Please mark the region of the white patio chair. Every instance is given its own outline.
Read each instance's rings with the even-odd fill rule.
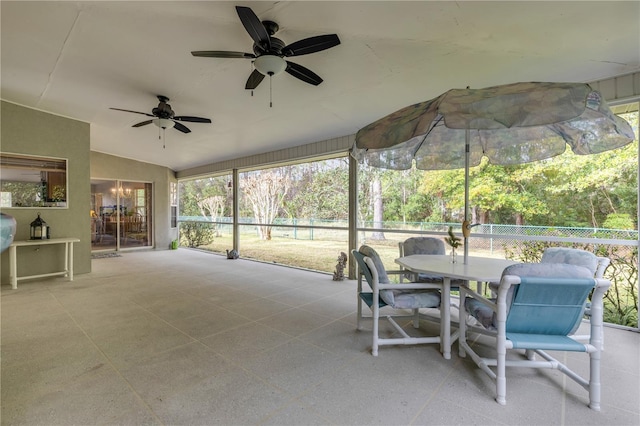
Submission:
[[[419,308],[438,308],[440,304],[440,284],[420,283],[405,283],[395,284],[390,282],[388,275],[378,254],[373,248],[364,245],[358,250],[352,250],[353,255],[357,262],[359,271],[357,293],[358,298],[357,313],[357,329],[362,330],[362,301],[368,306],[372,313],[372,355],[377,356],[379,346],[388,345],[407,345],[440,343],[440,336],[426,337],[412,337],[397,323],[396,319],[412,319],[414,328],[419,328]],[[391,311],[386,317],[400,337],[380,337],[379,328],[380,310],[384,308]],[[362,281],[363,275],[370,288],[370,292],[363,290]],[[407,314],[402,312],[407,310],[413,313]],[[393,271],[398,274],[406,271]]]
[[[609,280],[593,278],[593,273],[585,267],[561,263],[527,263],[510,266],[504,270],[498,289],[497,300],[489,300],[465,287],[461,287],[461,295],[465,301],[461,312],[459,346],[461,358],[469,354],[478,367],[496,382],[496,401],[502,405],[506,404],[506,367],[520,367],[557,369],[589,391],[589,408],[600,411],[600,368],[603,322],[603,295],[611,284]],[[583,352],[589,354],[590,366],[588,379],[582,377],[547,352],[548,350],[557,351]],[[495,344],[495,358],[481,357],[467,341],[472,331],[493,337]],[[592,290],[590,325],[591,331],[588,344],[571,337],[582,321],[587,298]],[[525,351],[523,359],[506,359],[507,350],[521,349]],[[473,324],[466,324],[470,315],[478,321]],[[544,360],[536,361],[533,353],[540,355]]]

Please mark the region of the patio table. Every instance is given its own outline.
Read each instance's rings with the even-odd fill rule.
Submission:
[[[457,336],[457,331],[452,336],[451,329],[450,294],[452,279],[464,280],[467,286],[469,281],[486,282],[499,282],[504,268],[519,262],[511,260],[485,257],[469,256],[467,265],[461,262],[452,263],[450,255],[411,255],[395,259],[396,263],[409,271],[442,276],[443,280],[441,291],[442,295],[440,313],[441,317],[440,321],[441,351],[445,359],[451,359],[451,345]]]

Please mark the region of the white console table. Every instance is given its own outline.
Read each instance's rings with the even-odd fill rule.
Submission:
[[[68,276],[69,280],[73,282],[73,243],[81,241],[76,238],[51,238],[53,239],[36,240],[14,241],[9,247],[9,255],[10,277],[12,289],[17,289],[17,284],[18,280],[38,278],[52,276]],[[17,247],[34,247],[53,244],[65,244],[65,253],[64,270],[62,271],[36,275],[27,275],[18,277],[17,270]]]

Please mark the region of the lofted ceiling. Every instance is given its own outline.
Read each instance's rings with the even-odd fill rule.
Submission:
[[[238,2],[216,1],[2,1],[1,6],[1,99],[91,123],[91,150],[166,166],[178,171],[196,166],[352,134],[369,123],[404,106],[429,99],[453,88],[478,88],[521,81],[561,81],[586,82],[626,74],[640,69],[640,2],[584,1],[525,2],[435,1],[410,2],[388,1],[275,1]],[[253,93],[243,88],[253,66],[250,59],[195,58],[190,54],[195,50],[223,50],[252,52],[252,40],[238,18],[235,5],[250,7],[260,19],[278,22],[280,29],[276,36],[286,43],[317,35],[335,33],[341,40],[339,47],[288,59],[310,69],[325,80],[316,87],[283,73],[272,78],[273,107],[269,107],[270,90],[268,76]],[[168,128],[162,142],[158,126],[131,127],[149,117],[108,109],[113,107],[150,113],[159,104],[156,95],[166,95],[176,115],[211,117],[213,124],[183,123],[193,131],[187,135]]]

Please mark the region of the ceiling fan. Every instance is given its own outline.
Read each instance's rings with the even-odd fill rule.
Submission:
[[[254,41],[253,48],[253,53],[249,53],[229,51],[191,51],[192,55],[198,57],[231,58],[252,59],[255,68],[246,82],[245,89],[253,90],[260,84],[266,75],[273,76],[285,71],[291,75],[307,83],[318,86],[324,80],[307,68],[284,59],[285,57],[300,56],[325,50],[340,44],[340,40],[336,34],[321,35],[303,39],[287,45],[281,40],[273,36],[279,29],[278,24],[272,21],[261,21],[249,7],[236,6],[236,10],[241,21],[246,30]]]
[[[115,110],[140,114],[155,118],[135,124],[131,127],[141,127],[152,123],[164,130],[168,128],[174,128],[184,133],[188,133],[192,132],[189,128],[178,122],[181,121],[186,122],[207,123],[211,123],[211,119],[191,116],[176,116],[170,105],[167,103],[170,99],[168,97],[161,95],[157,95],[159,102],[158,106],[152,109],[152,114],[148,113],[117,108],[109,108]]]

